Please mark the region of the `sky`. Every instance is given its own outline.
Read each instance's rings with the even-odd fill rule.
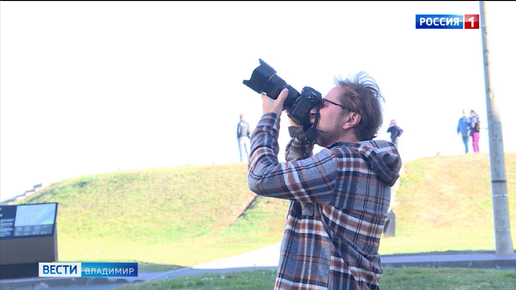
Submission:
[[[415,14],[479,14],[479,1],[399,2],[360,2],[312,1],[288,2],[70,1],[1,1],[0,6],[0,192],[2,201],[21,194],[35,185],[56,182],[72,177],[117,171],[240,162],[235,131],[241,113],[254,129],[263,113],[260,95],[241,83],[249,78],[261,58],[276,70],[278,75],[298,90],[308,85],[325,95],[334,85],[334,79],[365,71],[376,80],[385,99],[382,124],[377,139],[390,139],[386,131],[392,118],[405,131],[400,139],[399,150],[403,161],[432,156],[464,154],[464,145],[456,130],[463,110],[474,109],[480,116],[482,128],[480,135],[480,153],[489,153],[488,129],[481,33],[478,29],[415,29]],[[501,118],[504,152],[516,152],[516,138],[508,132],[516,125],[511,117],[516,97],[513,89],[516,44],[513,40],[515,25],[510,20],[516,10],[516,2],[489,2],[485,3],[492,88]],[[281,161],[288,141],[288,118],[283,114],[279,140]]]

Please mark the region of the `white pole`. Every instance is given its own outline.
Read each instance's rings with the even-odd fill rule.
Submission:
[[[505,170],[503,140],[501,122],[499,111],[495,102],[495,97],[490,85],[490,78],[489,53],[487,37],[487,27],[485,19],[485,6],[484,1],[480,1],[480,24],[482,39],[486,100],[489,141],[489,153],[491,177],[492,202],[494,223],[495,243],[496,254],[505,255],[512,255],[514,252],[511,236],[509,214],[507,196],[506,175]]]

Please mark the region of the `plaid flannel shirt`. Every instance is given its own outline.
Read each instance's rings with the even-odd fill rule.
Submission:
[[[390,188],[398,178],[401,162],[396,148],[392,143],[385,141],[366,141],[355,143],[338,142],[312,155],[313,145],[303,144],[298,139],[292,139],[287,146],[286,155],[287,162],[279,163],[277,157],[279,146],[277,141],[279,134],[280,117],[274,113],[264,114],[251,136],[251,155],[248,167],[248,185],[251,190],[259,195],[290,200],[281,247],[281,253],[275,285],[275,289],[377,289],[382,272],[378,248],[390,201]]]

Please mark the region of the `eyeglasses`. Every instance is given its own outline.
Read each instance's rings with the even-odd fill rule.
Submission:
[[[336,103],[331,101],[324,98],[322,100],[330,103],[331,104],[335,105],[341,108],[346,110],[350,111],[352,110],[348,108]]]

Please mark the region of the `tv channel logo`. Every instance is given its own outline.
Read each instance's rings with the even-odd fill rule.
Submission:
[[[479,29],[479,14],[466,14],[462,15],[450,14],[416,14],[416,29]]]
[[[39,263],[39,277],[138,277],[138,263],[111,263],[101,262],[97,263],[93,262],[84,262],[82,263]]]
[[[39,277],[81,277],[81,263],[43,263],[39,262]]]

